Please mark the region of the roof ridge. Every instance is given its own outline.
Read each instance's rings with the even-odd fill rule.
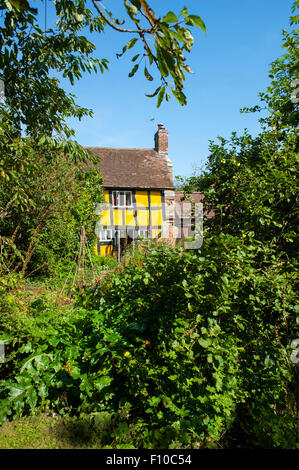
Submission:
[[[89,146],[83,146],[83,148],[92,148],[97,149],[114,150],[137,150],[141,151],[146,150],[146,151],[150,150],[155,152],[158,153],[154,148],[134,148],[128,147],[130,148],[118,147],[107,147]]]

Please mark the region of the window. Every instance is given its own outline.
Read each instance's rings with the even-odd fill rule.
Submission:
[[[99,240],[102,241],[111,241],[113,237],[113,234],[111,229],[107,229],[109,230],[101,230],[99,234]]]
[[[122,207],[124,208],[128,207],[132,207],[132,192],[130,191],[113,191],[112,198],[114,207]]]

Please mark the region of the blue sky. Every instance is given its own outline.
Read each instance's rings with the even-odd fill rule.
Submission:
[[[182,108],[174,98],[156,108],[156,101],[144,96],[158,86],[158,82],[153,85],[145,79],[142,72],[129,79],[128,74],[131,69],[129,58],[136,54],[135,50],[119,59],[115,55],[131,37],[108,29],[104,35],[96,33],[88,37],[97,45],[96,56],[110,60],[109,70],[103,75],[87,75],[73,87],[66,81],[62,82],[64,88],[75,94],[80,105],[94,109],[94,118],[86,118],[80,122],[70,120],[70,124],[76,131],[76,138],[81,145],[90,146],[133,148],[152,148],[154,135],[158,123],[163,123],[169,132],[169,154],[174,166],[174,175],[190,176],[195,168],[203,165],[208,155],[209,140],[215,140],[218,136],[229,137],[232,131],[242,132],[245,127],[254,135],[258,132],[258,114],[240,114],[239,108],[257,104],[258,91],[264,91],[269,83],[268,74],[269,64],[283,53],[281,30],[289,28],[289,17],[294,0],[150,0],[158,15],[163,15],[170,10],[178,13],[185,4],[191,13],[197,14],[206,22],[207,35],[196,29],[194,50],[188,56],[188,63],[195,74],[187,76],[185,89],[189,104]],[[122,0],[105,0],[105,6],[123,18]],[[48,24],[52,22],[52,6],[48,0]],[[43,25],[44,17],[43,4],[39,12]]]

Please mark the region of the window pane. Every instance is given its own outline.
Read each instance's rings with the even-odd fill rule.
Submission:
[[[124,207],[125,205],[125,193],[123,192],[119,192],[119,206]]]
[[[112,238],[112,230],[110,229],[108,230],[102,230],[100,233],[100,241],[110,241]]]
[[[132,193],[130,192],[126,192],[126,206],[131,206],[132,204]]]
[[[115,191],[113,191],[113,206],[117,206],[117,192]]]
[[[113,236],[112,230],[107,230],[108,235],[107,236],[108,240],[112,240]]]

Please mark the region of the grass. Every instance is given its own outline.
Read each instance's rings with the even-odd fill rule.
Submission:
[[[12,421],[6,421],[0,428],[0,449],[98,449],[103,447],[101,440],[101,433],[95,430],[87,420],[81,419],[54,417],[44,413],[34,416],[25,417]]]

